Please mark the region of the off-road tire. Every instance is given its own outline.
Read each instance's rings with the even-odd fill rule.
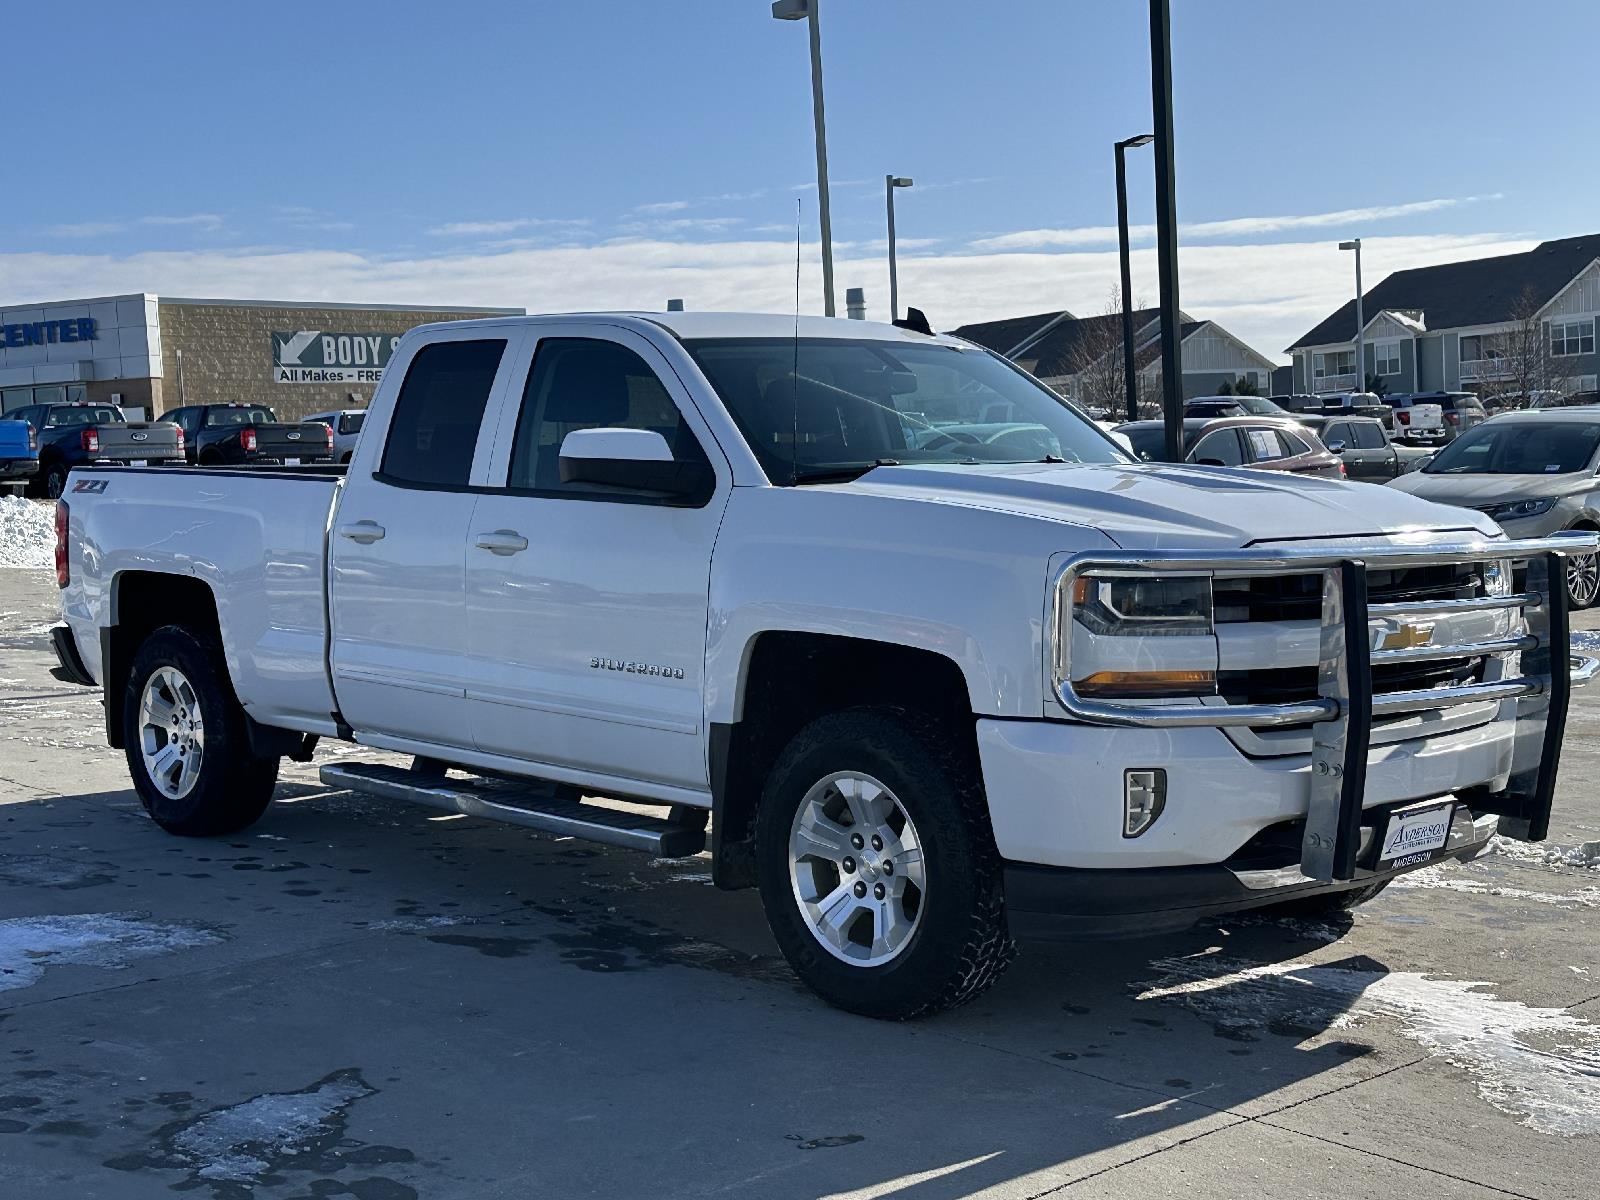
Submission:
[[[279,758],[251,756],[244,713],[227,678],[223,649],[215,638],[176,624],[155,629],[137,651],[123,696],[123,729],[126,758],[135,788],[146,811],[163,830],[179,836],[219,836],[239,832],[259,819],[270,803],[277,779]],[[146,682],[158,668],[175,667],[192,685],[205,730],[205,744],[199,777],[187,795],[177,799],[167,796],[151,778],[142,752],[140,706]]]
[[[804,727],[778,756],[761,798],[756,823],[758,881],[768,922],[784,956],[802,981],[829,1003],[851,1012],[880,1019],[909,1020],[963,1004],[989,989],[1015,955],[1006,920],[1000,857],[995,847],[979,772],[971,751],[960,752],[956,733],[919,714],[892,708],[861,708],[822,716]],[[796,813],[812,786],[834,772],[861,771],[885,783],[911,817],[922,844],[928,879],[917,926],[900,954],[880,966],[850,965],[826,950],[806,925],[790,877],[790,836]]]
[[[1374,898],[1386,888],[1391,880],[1387,879],[1360,887],[1289,900],[1262,910],[1275,916],[1307,918],[1327,917],[1352,910]]]

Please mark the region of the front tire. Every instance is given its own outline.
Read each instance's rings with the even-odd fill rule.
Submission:
[[[1582,610],[1593,606],[1600,598],[1600,555],[1570,555],[1566,560],[1566,580],[1570,610]]]
[[[256,822],[270,803],[280,760],[252,756],[243,712],[226,677],[222,647],[213,639],[176,625],[163,627],[150,634],[136,655],[124,695],[123,724],[125,751],[134,786],[147,812],[164,831],[182,836],[214,836],[234,833]]]
[[[924,718],[897,709],[858,709],[823,716],[803,728],[783,751],[769,776],[756,819],[759,886],[770,927],[786,959],[804,982],[832,1005],[866,1016],[905,1021],[970,1001],[993,984],[1015,953],[1006,925],[1000,865],[976,767],[950,748],[953,739]]]

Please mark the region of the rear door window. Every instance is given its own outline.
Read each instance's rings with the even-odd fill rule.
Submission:
[[[1346,448],[1356,448],[1359,444],[1353,433],[1350,425],[1342,422],[1328,424],[1323,430],[1323,442],[1331,448],[1335,442],[1342,442]]]
[[[1356,446],[1361,449],[1383,449],[1386,445],[1382,428],[1376,423],[1360,423],[1355,426],[1354,430]]]
[[[1289,452],[1285,444],[1276,431],[1268,429],[1248,429],[1246,433],[1252,461],[1259,462],[1273,461],[1286,457]]]
[[[1225,466],[1241,466],[1245,461],[1244,454],[1241,448],[1237,431],[1231,428],[1214,431],[1201,439],[1190,454],[1191,461],[1198,462],[1205,460],[1219,462]]]
[[[445,340],[425,346],[413,358],[395,404],[379,476],[390,482],[441,487],[465,487],[468,483],[480,427],[506,345],[505,339]]]

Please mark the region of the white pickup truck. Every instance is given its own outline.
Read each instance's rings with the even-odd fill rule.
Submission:
[[[1566,626],[1560,555],[1594,550],[1595,534],[1511,542],[1484,516],[1373,487],[1225,469],[1140,464],[1056,396],[1003,360],[961,339],[848,320],[672,313],[502,318],[416,328],[396,348],[348,469],[75,470],[58,512],[62,673],[103,690],[108,742],[124,749],[137,793],[159,826],[184,836],[232,833],[262,816],[283,756],[305,762],[320,737],[414,755],[410,768],[346,762],[321,768],[327,783],[670,856],[710,849],[718,886],[758,886],[777,942],[800,977],[829,1001],[856,1012],[903,1019],[972,998],[999,975],[1019,934],[1099,936],[1169,930],[1210,914],[1283,905],[1327,912],[1370,897],[1401,870],[1480,852],[1492,832],[1544,837],[1571,685]]]

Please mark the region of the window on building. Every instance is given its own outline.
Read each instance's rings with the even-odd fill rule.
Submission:
[[[1318,379],[1355,374],[1354,350],[1340,351],[1314,354],[1314,378]]]
[[[1375,354],[1376,374],[1381,375],[1398,375],[1401,370],[1401,360],[1400,345],[1397,341],[1393,343],[1379,343],[1376,348]]]
[[[413,359],[394,407],[380,475],[392,481],[444,487],[464,487],[468,484],[479,431],[506,342],[502,340],[442,341],[423,347]]]
[[[1555,356],[1572,356],[1582,354],[1591,354],[1595,352],[1595,323],[1593,319],[1551,322],[1551,353]]]

